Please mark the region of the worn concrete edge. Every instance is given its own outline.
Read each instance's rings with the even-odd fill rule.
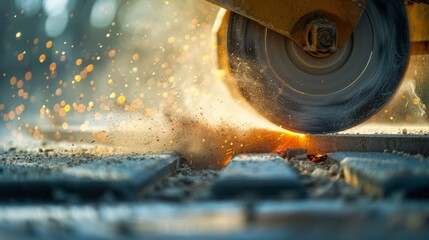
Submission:
[[[429,135],[415,135],[407,134],[409,135],[391,134],[382,135],[374,134],[322,134],[318,135],[306,135],[302,137],[296,137],[288,140],[286,148],[305,148],[308,150],[308,154],[324,154],[336,152],[391,152],[395,151],[399,152],[403,152],[411,154],[420,154],[424,156],[429,156]]]
[[[400,159],[404,161],[418,161],[418,159],[408,156],[402,156],[391,153],[367,152],[335,152],[337,153],[328,154],[328,160],[340,165],[344,176],[347,183],[356,187],[361,187],[366,193],[382,198],[390,195],[396,192],[402,191],[406,196],[416,195],[415,192],[420,190],[424,191],[429,189],[429,176],[414,175],[396,176],[389,178],[389,181],[384,181],[367,175],[351,167],[346,163],[349,161],[359,161],[359,159],[369,159],[373,158],[375,162],[379,160]]]

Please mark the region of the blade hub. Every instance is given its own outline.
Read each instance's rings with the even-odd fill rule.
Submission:
[[[307,72],[314,73],[331,72],[341,67],[347,60],[349,56],[351,51],[352,41],[346,42],[343,48],[338,49],[338,51],[330,53],[330,54],[323,57],[319,57],[315,58],[311,53],[305,51],[299,46],[293,42],[286,38],[284,43],[286,47],[286,53],[296,66],[302,70]]]
[[[304,41],[306,45],[304,49],[308,52],[311,56],[321,58],[326,57],[333,53],[337,50],[336,41],[336,32],[337,32],[335,23],[332,22],[327,19],[323,18],[316,18],[306,25],[306,30],[304,35],[305,37]]]
[[[289,88],[294,95],[323,96],[332,95],[343,91],[359,81],[361,76],[370,60],[373,49],[374,34],[368,16],[364,14],[355,30],[355,32],[343,47],[334,52],[325,53],[322,58],[320,54],[316,57],[308,51],[305,51],[290,39],[268,29],[265,32],[265,52],[269,67],[275,74],[278,81],[282,82],[285,87]]]

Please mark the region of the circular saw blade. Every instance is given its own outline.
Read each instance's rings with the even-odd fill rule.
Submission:
[[[407,16],[402,1],[398,0],[393,1],[373,0],[369,4],[349,41],[335,53],[325,58],[316,58],[306,53],[288,38],[270,30],[249,19],[233,13],[230,16],[227,35],[227,49],[230,69],[243,95],[255,109],[272,122],[292,131],[308,133],[324,133],[335,132],[352,127],[366,120],[378,111],[391,97],[399,86],[407,65],[409,44]]]

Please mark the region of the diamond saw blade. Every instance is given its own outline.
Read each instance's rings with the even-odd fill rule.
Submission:
[[[400,83],[408,62],[409,42],[408,23],[403,1],[398,1],[371,0],[349,41],[339,50],[325,58],[317,58],[308,54],[288,38],[266,28],[251,20],[231,12],[227,32],[227,50],[230,69],[242,94],[255,109],[272,122],[289,130],[306,133],[329,133],[347,129],[365,121],[382,108],[394,94]]]

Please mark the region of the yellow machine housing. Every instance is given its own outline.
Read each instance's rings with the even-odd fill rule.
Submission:
[[[336,24],[337,47],[340,48],[349,38],[360,18],[369,0],[357,0],[353,1],[335,0],[324,1],[306,0],[295,1],[293,0],[267,0],[263,1],[257,0],[206,0],[228,10],[237,13],[253,20],[270,29],[290,38],[296,43],[304,48],[306,46],[304,34],[306,24],[316,17],[321,17],[329,19]],[[429,27],[426,26],[429,22],[429,1],[423,0],[405,1],[409,20],[410,30],[411,54],[418,54],[429,53]]]

